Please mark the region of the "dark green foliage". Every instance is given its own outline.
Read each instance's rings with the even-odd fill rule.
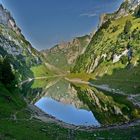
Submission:
[[[121,57],[121,63],[123,64],[127,64],[128,60],[129,59],[125,56]]]
[[[15,77],[12,71],[12,69],[10,65],[10,61],[6,56],[6,59],[5,57],[3,61],[0,61],[0,81],[5,85],[9,85],[13,83],[15,79]]]
[[[125,25],[124,28],[124,33],[127,34],[129,33],[132,26],[132,24],[130,20],[127,20]]]
[[[2,79],[2,60],[0,58],[0,82]]]
[[[114,26],[113,28],[112,26],[112,31],[113,33],[117,31],[118,30],[118,26]]]
[[[106,21],[100,28],[101,29],[107,29],[111,23],[111,20],[110,19]]]
[[[138,6],[135,10],[134,16],[135,15],[136,17],[140,17],[140,6]]]
[[[111,22],[110,19],[109,21],[103,24],[101,28],[100,27],[94,35],[91,41],[86,50],[87,53],[81,55],[77,58],[76,63],[76,64],[71,72],[75,72],[74,73],[78,72],[78,73],[82,71],[87,71],[87,70],[89,66],[88,64],[87,66],[87,64],[92,62],[93,60],[93,55],[95,59],[96,58],[95,54],[92,48],[97,44],[101,42],[101,41],[104,36],[104,34],[103,29],[108,28]]]
[[[87,49],[87,51],[91,51],[90,52],[92,51],[90,50],[92,46],[98,43],[102,40],[104,34],[101,28],[99,29],[98,30],[93,37]]]
[[[79,98],[83,103],[87,105],[94,114],[94,115],[101,124],[107,124],[105,125],[113,124],[117,122],[125,121],[126,118],[122,116],[125,115],[131,117],[129,118],[133,118],[137,117],[132,115],[134,115],[133,113],[134,107],[132,103],[128,101],[127,100],[125,96],[117,95],[112,95],[108,92],[107,92],[92,88],[92,90],[90,87],[90,89],[94,94],[97,97],[98,101],[98,105],[97,105],[95,100],[97,100],[91,95],[93,94],[89,94],[89,91],[87,87],[87,89],[83,89],[74,85],[74,88],[78,91],[77,94]],[[116,114],[114,108],[114,106],[117,106],[121,111],[123,115]],[[103,110],[104,107],[108,108],[107,111]],[[139,109],[138,111],[140,111]],[[92,83],[92,80],[91,81]],[[98,107],[99,106],[101,107]]]
[[[122,3],[118,11],[121,9],[123,9],[127,10],[128,8],[128,4],[129,6],[128,0],[126,0],[126,1]]]
[[[131,38],[134,40],[139,40],[140,38],[140,31],[138,29],[134,29],[134,30],[131,35]]]

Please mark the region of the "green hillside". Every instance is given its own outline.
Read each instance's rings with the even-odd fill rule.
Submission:
[[[124,16],[124,15],[118,18],[111,18],[104,22],[101,26],[96,32],[86,50],[85,53],[79,56],[72,72],[75,73],[83,73],[92,74],[91,78],[95,80],[93,82],[100,84],[107,84],[117,89],[128,92],[136,93],[140,92],[139,81],[140,77],[139,73],[140,65],[140,19],[137,12],[136,11],[132,14],[130,13]],[[132,58],[129,62],[128,57],[128,49],[129,45],[132,51]]]
[[[21,81],[28,78],[29,77],[33,77],[33,74],[31,70],[30,69],[31,66],[38,65],[42,62],[42,58],[38,51],[34,49],[31,45],[23,36],[18,34],[14,31],[8,27],[4,25],[0,24],[0,59],[5,59],[3,58],[8,57],[10,60],[11,65],[15,74],[19,81]]]
[[[140,58],[139,53],[140,49],[139,45],[140,41],[139,42],[140,35],[139,37],[140,27],[140,19],[130,15],[127,15],[129,16],[119,18],[119,19],[108,21],[101,26],[97,31],[93,37],[92,40],[87,48],[85,53],[79,57],[76,64],[74,68],[74,72],[80,72],[84,71],[88,73],[93,73],[97,67],[98,66],[104,65],[106,67],[107,64],[112,64],[113,66],[112,58],[114,54],[119,55],[123,53],[123,52],[126,48],[128,43],[132,46],[133,52],[134,52],[132,62],[130,62],[134,65],[137,65],[139,61]],[[132,26],[130,29],[131,30],[127,33],[124,32],[124,28],[128,20],[131,22]],[[126,63],[123,61],[124,57],[123,57],[116,63],[120,63],[119,67],[125,67],[127,62]],[[95,64],[95,60],[96,61],[98,65],[95,67],[92,66]],[[107,70],[102,70],[98,75],[103,72],[103,73]]]
[[[92,38],[88,35],[76,38],[70,42],[58,45],[49,50],[40,52],[35,49],[31,45],[22,34],[20,30],[13,21],[14,27],[10,27],[6,24],[0,23],[0,140],[49,140],[73,140],[116,139],[125,140],[140,139],[140,120],[134,120],[139,118],[140,111],[139,107],[140,99],[139,93],[140,93],[140,25],[140,9],[138,6],[134,12],[129,10],[127,3],[124,3],[118,11],[112,14],[107,14],[103,16],[100,26]],[[55,96],[56,101],[61,100],[67,103],[74,104],[80,108],[89,108],[99,119],[103,123],[107,126],[102,126],[101,128],[70,125],[58,120],[54,117],[50,116],[39,110],[34,104],[36,101],[45,96]],[[116,93],[96,89],[90,85],[105,85],[114,90],[119,92],[119,94],[114,94]],[[9,14],[6,9],[0,8],[0,14],[7,15]],[[65,76],[76,80],[77,85],[70,83]],[[132,52],[132,59],[129,59],[127,50],[131,48]],[[125,9],[121,17],[120,9],[122,8]],[[87,84],[82,84],[78,83],[81,80]],[[72,72],[68,76],[66,71]],[[109,125],[115,123],[116,121],[117,125]],[[80,103],[77,103],[78,99],[80,99]],[[90,82],[89,86],[86,81]],[[135,100],[138,105],[135,105]],[[24,83],[22,87],[22,82]],[[130,97],[133,99],[128,99]]]

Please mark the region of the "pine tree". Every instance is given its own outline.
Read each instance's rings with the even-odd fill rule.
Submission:
[[[7,59],[6,57],[3,61],[2,67],[1,70],[2,80],[1,80],[3,84],[7,85],[12,84],[12,83],[15,79],[15,77],[12,71],[8,57]]]
[[[140,6],[138,6],[135,10],[135,15],[136,17],[140,17]]]
[[[2,79],[2,66],[3,64],[1,58],[0,60],[0,82]]]

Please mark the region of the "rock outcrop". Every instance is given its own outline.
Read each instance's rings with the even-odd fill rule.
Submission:
[[[140,0],[125,0],[121,5],[117,11],[113,13],[109,14],[105,14],[105,13],[100,16],[99,28],[100,27],[104,24],[104,23],[110,19],[117,19],[123,16],[127,16],[129,13],[133,14],[135,10],[140,4]]]
[[[2,24],[6,26],[7,26],[13,30],[18,34],[21,35],[21,31],[19,27],[18,29],[18,26],[17,26],[15,21],[8,10],[4,9],[4,8],[0,3],[0,24]]]

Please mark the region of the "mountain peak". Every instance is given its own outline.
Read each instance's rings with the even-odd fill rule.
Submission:
[[[124,0],[124,1],[120,6],[118,10],[116,12],[107,14],[105,13],[100,16],[100,20],[99,27],[101,27],[104,23],[110,19],[117,19],[123,16],[127,16],[129,14],[133,14],[135,10],[140,4],[140,0]]]
[[[135,4],[133,3],[138,4],[140,3],[140,0],[124,0],[127,1],[130,3],[131,3]]]
[[[125,2],[128,2],[128,9],[133,10],[135,10],[136,9],[139,4],[140,6],[140,0],[125,0]]]
[[[18,34],[21,34],[21,31],[16,24],[16,23],[14,19],[11,15],[9,11],[8,10],[4,8],[2,4],[0,4],[0,24],[2,24],[6,26],[7,26],[13,30]]]

